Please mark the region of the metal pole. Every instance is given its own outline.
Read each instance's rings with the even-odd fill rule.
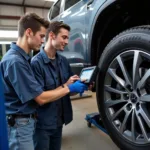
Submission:
[[[1,70],[0,72],[0,150],[8,150],[8,135],[7,137],[8,133],[7,135],[6,121],[6,117],[5,110],[4,102],[3,87],[1,75]]]

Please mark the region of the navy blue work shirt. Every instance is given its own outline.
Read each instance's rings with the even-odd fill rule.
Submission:
[[[56,101],[46,104],[42,106],[38,107],[37,112],[38,113],[37,118],[37,126],[35,127],[42,129],[55,129],[58,127],[58,123],[59,113],[58,109],[60,108],[60,103],[57,102],[61,100],[61,102],[62,108],[61,106],[62,111],[61,113],[63,117],[63,122],[66,124],[70,123],[72,120],[73,116],[72,111],[72,107],[69,94]],[[40,52],[35,56],[32,58],[31,63],[32,68],[36,78],[42,87],[42,88],[44,91],[56,89],[60,84],[58,79],[58,75],[57,70],[53,65],[51,61],[48,57],[43,48],[41,48]],[[65,57],[58,54],[56,54],[60,75],[61,80],[62,84],[67,82],[68,80],[73,74],[71,70],[70,66],[66,58]]]
[[[33,72],[29,62],[30,58],[23,49],[22,49],[14,43],[13,44],[12,42],[11,47],[8,51],[4,56],[0,64],[0,68],[2,73],[2,81],[4,85],[4,94],[6,110],[6,114],[29,114],[34,113],[37,107],[36,101],[32,100],[43,92],[42,88],[36,80]]]

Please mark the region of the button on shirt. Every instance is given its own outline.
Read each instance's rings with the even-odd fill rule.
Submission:
[[[23,49],[22,49],[14,43],[13,44],[12,42],[11,47],[8,51],[4,56],[0,64],[0,67],[2,75],[2,79],[4,86],[4,94],[6,110],[6,114],[29,114],[34,113],[37,107],[36,101],[32,100],[43,92],[43,91],[41,87],[35,78],[31,67],[29,63],[30,58]]]
[[[68,62],[66,58],[58,54],[56,54],[56,61],[53,61],[49,59],[43,48],[41,48],[40,52],[35,56],[32,58],[31,63],[32,68],[36,78],[42,87],[42,88],[44,91],[56,89],[62,83],[66,83],[70,76],[74,75],[73,74],[70,67]],[[38,112],[37,119],[37,128],[44,129],[56,129],[57,127],[62,125],[63,123],[67,124],[72,121],[72,108],[70,99],[69,95],[67,95],[62,98],[56,101],[46,104],[42,106],[38,107],[37,112]],[[57,64],[57,68],[56,66]]]

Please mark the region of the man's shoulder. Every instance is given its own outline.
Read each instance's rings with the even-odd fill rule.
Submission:
[[[26,67],[27,65],[23,59],[24,58],[20,57],[20,55],[15,54],[17,53],[13,53],[7,52],[9,53],[5,54],[1,62],[1,64],[0,64],[3,69],[6,73],[11,72],[14,70],[18,70],[16,71],[20,70],[20,67],[23,71],[25,65]]]
[[[19,62],[23,62],[22,56],[21,58],[19,54],[18,56],[18,52],[17,54],[13,49],[11,49],[9,50],[8,51],[3,57],[1,62],[8,62],[10,64],[11,62],[11,64]]]
[[[32,57],[31,62],[32,63],[42,62],[43,61],[41,53],[39,51],[39,53]]]

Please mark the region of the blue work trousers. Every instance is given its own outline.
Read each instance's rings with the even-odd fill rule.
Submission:
[[[61,149],[62,133],[62,127],[63,126],[59,127],[56,129],[52,129],[46,130],[48,129],[43,130],[45,129],[40,129],[38,128],[35,130],[34,139],[35,150],[59,150]]]

